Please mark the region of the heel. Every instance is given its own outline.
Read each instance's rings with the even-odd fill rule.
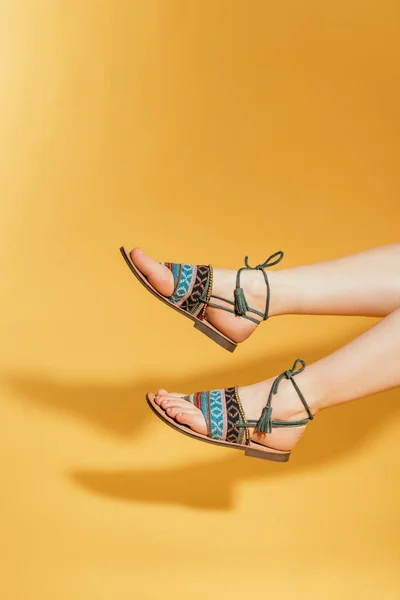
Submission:
[[[249,456],[249,457],[262,459],[277,462],[287,462],[290,457],[291,452],[285,453],[271,452],[267,450],[266,451],[257,449],[258,448],[250,447],[245,450],[245,456]]]
[[[237,346],[237,344],[224,336],[205,322],[204,321],[196,320],[194,324],[194,328],[204,334],[209,338],[225,349],[233,353]]]

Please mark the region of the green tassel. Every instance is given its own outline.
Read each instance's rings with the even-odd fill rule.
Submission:
[[[245,315],[248,310],[248,306],[243,289],[239,287],[234,290],[235,304],[235,309],[237,314],[243,316],[241,315]]]
[[[256,428],[259,432],[264,433],[268,433],[268,434],[272,432],[272,406],[268,405],[264,409],[262,414],[256,426]]]

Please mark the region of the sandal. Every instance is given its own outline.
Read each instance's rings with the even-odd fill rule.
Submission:
[[[250,440],[249,428],[254,428],[259,432],[267,434],[271,433],[273,428],[292,427],[303,427],[314,417],[305,399],[293,378],[305,369],[306,363],[301,359],[297,359],[290,370],[285,371],[275,379],[271,388],[266,405],[258,421],[247,421],[240,399],[237,387],[195,393],[183,398],[201,410],[206,420],[208,435],[203,435],[192,430],[187,426],[179,423],[171,417],[156,403],[154,394],[147,394],[147,402],[155,414],[164,422],[176,430],[188,436],[205,442],[235,449],[244,450],[247,456],[278,462],[288,462],[291,451],[281,450],[256,443]],[[277,394],[280,382],[285,378],[291,381],[309,417],[295,421],[272,420],[272,397]]]
[[[173,294],[169,297],[163,296],[151,285],[146,277],[133,263],[128,252],[121,246],[120,251],[127,264],[135,276],[146,289],[163,302],[187,317],[194,321],[194,327],[206,335],[215,342],[232,353],[238,344],[226,336],[210,323],[205,316],[206,308],[210,306],[223,310],[244,318],[257,324],[268,319],[270,300],[270,286],[265,269],[276,265],[283,259],[284,253],[280,251],[273,254],[263,263],[254,267],[249,266],[247,257],[245,257],[245,267],[240,268],[237,273],[236,286],[234,293],[234,302],[212,294],[213,271],[212,266],[169,263],[161,263],[169,268],[173,275],[175,285]],[[263,272],[267,289],[265,313],[263,313],[249,307],[243,290],[240,285],[240,277],[243,270],[259,270]],[[214,300],[221,300],[232,306],[231,308],[215,304]]]

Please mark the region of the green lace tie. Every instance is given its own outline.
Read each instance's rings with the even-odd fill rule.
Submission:
[[[293,378],[304,370],[306,364],[303,359],[296,359],[291,369],[284,372],[275,379],[270,390],[267,403],[258,421],[240,421],[237,427],[254,427],[258,432],[271,434],[273,426],[280,427],[284,427],[299,426],[307,424],[308,421],[314,418],[312,413],[303,395]],[[284,421],[272,421],[272,397],[277,394],[280,384],[283,379],[287,379],[290,380],[298,395],[308,415],[308,418],[297,421],[286,422]]]
[[[249,308],[244,291],[240,285],[240,279],[242,271],[247,270],[259,270],[263,273],[267,289],[266,302],[266,306],[264,314],[256,312],[262,316],[264,320],[268,320],[270,300],[270,287],[268,278],[265,269],[276,265],[283,259],[284,255],[283,251],[278,251],[270,256],[265,262],[254,267],[250,266],[248,262],[248,256],[245,256],[245,267],[240,268],[237,273],[236,282],[236,287],[234,291],[235,305],[235,311],[237,315],[244,316],[248,310],[249,312]]]

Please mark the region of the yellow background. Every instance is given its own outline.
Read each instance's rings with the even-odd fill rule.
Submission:
[[[139,245],[158,259],[240,267],[246,253],[255,264],[282,247],[286,266],[316,261],[399,240],[399,6],[397,1],[127,0],[2,0],[0,7],[0,149],[1,371],[0,453],[2,469],[0,503],[0,595],[3,600],[80,600],[217,598],[398,599],[399,513],[398,391],[325,412],[315,421],[287,466],[266,463],[193,441],[163,426],[146,408],[144,392],[161,385],[178,391],[250,383],[287,369],[299,354],[309,361],[328,353],[373,323],[370,319],[319,317],[280,317],[264,325],[232,356],[192,329],[190,323],[148,295],[133,279],[118,253],[119,244]]]

